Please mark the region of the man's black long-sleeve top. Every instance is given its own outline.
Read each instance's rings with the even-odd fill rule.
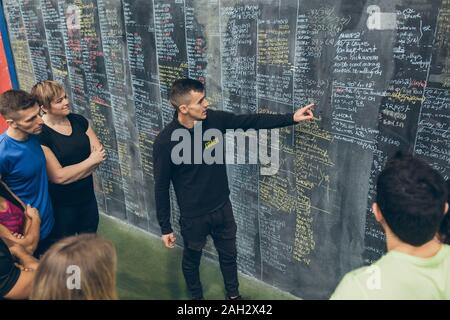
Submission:
[[[153,148],[153,154],[155,189],[156,211],[162,234],[168,234],[172,232],[170,217],[170,205],[169,188],[172,181],[182,217],[191,218],[206,214],[216,209],[226,202],[230,192],[225,164],[205,164],[203,160],[201,164],[193,164],[194,154],[194,129],[187,129],[180,124],[175,113],[174,119],[160,133],[155,140]],[[202,155],[206,143],[203,139],[203,132],[209,129],[217,129],[224,133],[229,129],[269,129],[287,126],[295,124],[293,120],[293,113],[277,115],[271,114],[257,114],[237,115],[228,112],[208,110],[206,119],[202,121]],[[171,158],[172,148],[181,141],[171,141],[172,133],[177,129],[189,130],[191,141],[191,164],[174,164]]]

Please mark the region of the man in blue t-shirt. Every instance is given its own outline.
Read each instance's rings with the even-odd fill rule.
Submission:
[[[42,255],[52,243],[50,234],[54,223],[53,211],[48,190],[48,179],[46,169],[46,162],[44,154],[36,135],[40,133],[42,129],[43,121],[40,116],[40,108],[34,97],[22,90],[9,90],[0,95],[0,113],[4,118],[9,126],[6,132],[0,135],[0,177],[23,202],[38,209],[41,217],[40,241],[35,256]]]

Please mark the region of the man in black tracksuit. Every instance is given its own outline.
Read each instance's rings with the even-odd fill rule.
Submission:
[[[195,160],[194,125],[201,121],[201,133],[212,128],[217,129],[224,133],[228,129],[269,129],[292,125],[304,120],[310,120],[314,117],[311,110],[313,103],[292,113],[279,115],[263,114],[235,115],[228,112],[209,110],[203,84],[197,80],[183,79],[174,82],[170,94],[170,101],[176,110],[173,121],[162,130],[155,140],[153,150],[156,210],[162,233],[162,240],[167,248],[173,248],[176,240],[171,227],[169,188],[172,181],[180,210],[180,225],[184,243],[182,267],[187,286],[193,299],[204,299],[199,273],[200,258],[208,235],[211,235],[218,253],[220,266],[224,280],[228,299],[239,299],[237,269],[236,226],[229,197],[228,179],[225,164],[207,164],[203,161],[199,164]],[[171,156],[173,148],[179,143],[178,139],[172,141],[172,133],[178,129],[187,130],[191,143],[192,150],[190,163],[175,164]],[[201,155],[209,143],[201,140]]]

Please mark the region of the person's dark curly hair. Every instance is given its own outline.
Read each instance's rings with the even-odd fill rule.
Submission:
[[[419,159],[407,154],[398,153],[388,161],[384,169],[380,174],[377,181],[377,192],[376,201],[380,208],[387,225],[400,240],[414,246],[420,246],[433,239],[440,229],[444,216],[445,204],[447,200],[447,190],[444,179],[439,173],[426,163]]]

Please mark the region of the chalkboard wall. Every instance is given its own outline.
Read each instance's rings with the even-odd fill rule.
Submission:
[[[261,176],[258,165],[233,165],[228,168],[232,202],[238,226],[238,262],[240,271],[303,298],[328,298],[343,274],[354,268],[375,260],[385,251],[384,238],[369,209],[374,195],[374,182],[387,157],[396,150],[409,150],[427,161],[448,179],[450,163],[450,0],[390,0],[368,1],[346,0],[272,0],[250,1],[218,0],[71,0],[2,0],[21,88],[28,90],[37,80],[54,79],[65,84],[75,111],[88,117],[108,152],[108,160],[100,168],[96,176],[96,191],[102,212],[158,235],[153,190],[152,147],[156,135],[172,118],[173,110],[166,98],[172,81],[183,76],[205,81],[209,100],[213,108],[240,113],[259,113],[290,112],[297,107],[313,101],[318,105],[315,121],[280,130],[280,170],[276,176]],[[178,232],[178,212],[172,192],[174,226]],[[206,251],[212,256],[216,255],[210,243]]]

